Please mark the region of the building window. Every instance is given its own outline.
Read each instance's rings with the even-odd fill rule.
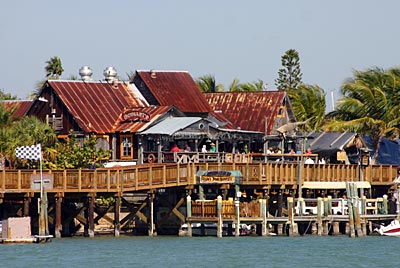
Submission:
[[[132,136],[130,135],[121,135],[120,142],[121,155],[121,159],[127,158],[131,158],[133,157],[133,153]]]
[[[277,117],[281,117],[279,118],[285,117],[286,107],[282,105],[281,107],[280,105],[278,112]]]

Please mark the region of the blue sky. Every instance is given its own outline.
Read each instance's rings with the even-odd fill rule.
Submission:
[[[93,79],[102,79],[103,70],[108,66],[115,66],[121,79],[127,78],[126,73],[136,70],[158,69],[163,70],[188,70],[193,78],[211,74],[226,87],[236,78],[242,83],[262,80],[268,84],[270,89],[274,89],[278,71],[281,66],[281,56],[290,48],[299,51],[304,83],[320,85],[327,94],[328,111],[332,108],[330,96],[332,91],[337,100],[342,82],[352,76],[352,70],[364,70],[375,66],[386,69],[400,66],[398,14],[400,1],[394,0],[339,0],[335,1],[305,0],[272,1],[262,0],[203,0],[103,1],[85,1],[15,0],[2,3],[0,23],[0,89],[24,99],[35,89],[35,83],[45,78],[45,62],[54,56],[60,57],[65,71],[62,77],[67,78],[78,73],[80,67],[87,65],[93,69]]]

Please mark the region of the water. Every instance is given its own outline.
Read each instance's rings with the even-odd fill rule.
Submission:
[[[210,237],[158,237],[154,238],[146,237],[127,237],[113,238],[109,237],[83,238],[78,237],[72,238],[55,239],[52,243],[40,244],[7,244],[0,245],[0,267],[55,267],[59,268],[68,267],[96,267],[100,268],[119,267],[250,267],[325,267],[398,267],[400,243],[400,239],[392,237],[374,236],[359,238],[350,238],[346,236],[324,237],[309,236],[303,237],[226,237],[222,238]]]

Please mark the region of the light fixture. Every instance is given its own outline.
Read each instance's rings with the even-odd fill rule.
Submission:
[[[39,97],[38,100],[44,102],[48,102],[48,100],[47,99],[43,97]]]

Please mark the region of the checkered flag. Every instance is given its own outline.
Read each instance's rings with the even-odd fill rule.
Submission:
[[[16,150],[16,157],[24,159],[33,160],[40,160],[41,158],[41,144],[36,144],[38,145],[27,146],[17,147]]]

